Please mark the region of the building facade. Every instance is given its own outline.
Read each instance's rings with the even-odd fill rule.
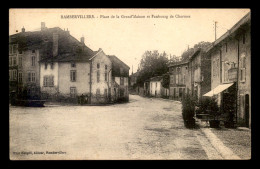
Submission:
[[[38,97],[40,92],[39,88],[40,84],[39,75],[39,66],[38,61],[40,60],[41,56],[39,42],[37,42],[37,39],[34,39],[35,35],[25,32],[24,27],[21,32],[17,34],[9,36],[9,92],[14,91],[19,94],[24,94],[28,98],[33,98]],[[32,43],[25,43],[29,41]]]
[[[111,57],[107,56],[101,48],[97,51],[93,51],[85,45],[84,37],[81,37],[80,41],[71,36],[68,30],[63,30],[57,27],[48,29],[42,21],[40,31],[30,32],[25,32],[24,27],[21,33],[9,36],[9,80],[10,92],[12,91],[24,93],[32,98],[36,95],[43,99],[58,101],[78,102],[80,97],[85,99],[84,103],[106,103],[122,98],[129,100],[128,87],[129,67],[117,58],[114,56],[111,60]],[[112,90],[116,87],[116,91]],[[119,72],[117,69],[119,66]]]
[[[223,112],[227,111],[231,112],[234,116],[234,120],[238,126],[242,126],[251,127],[251,60],[251,14],[249,13],[245,16],[237,23],[227,32],[214,42],[212,47],[207,51],[211,57],[211,73],[212,71],[211,78],[212,81],[211,86],[211,91],[204,96],[213,96],[217,97],[218,103],[220,105]]]
[[[108,55],[108,56],[112,63],[112,70],[111,68],[112,76],[112,90],[108,92],[112,94],[112,98],[111,98],[113,102],[122,101],[129,101],[129,71],[130,67],[123,62],[117,57],[113,55]]]
[[[187,91],[188,93],[188,89],[190,89],[188,86],[188,85],[190,81],[188,67],[188,61],[187,59],[170,65],[169,66],[170,81],[169,88],[169,98],[172,99],[177,100],[182,99],[182,98]]]
[[[199,48],[198,50],[194,52],[194,54],[190,57],[189,62],[189,74],[191,79],[189,88],[191,92],[192,95],[195,96],[199,99],[201,99],[203,95],[211,90],[211,58],[204,50]]]

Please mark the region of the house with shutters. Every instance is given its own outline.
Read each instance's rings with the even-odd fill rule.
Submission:
[[[46,27],[44,22],[41,22],[41,31],[27,32],[26,33],[23,27],[22,32],[9,36],[9,85],[10,91],[16,91],[22,93],[26,92],[30,97],[39,96],[43,99],[58,101],[78,102],[80,97],[84,98],[86,103],[92,104],[93,103],[107,103],[111,101],[111,98],[117,98],[113,101],[124,98],[125,100],[129,100],[128,91],[128,87],[129,67],[115,56],[107,56],[101,48],[97,51],[94,51],[85,45],[84,37],[81,37],[80,41],[73,37],[68,30],[63,30],[59,27],[49,28]]]
[[[161,97],[168,96],[169,92],[169,89],[163,87],[162,83],[163,81],[163,76],[157,76],[150,78],[149,81],[145,81],[150,83],[147,84],[149,84],[149,88],[150,92],[149,91],[149,96],[156,97]]]
[[[251,127],[251,16],[250,12],[236,23],[233,27],[214,42],[213,43],[212,47],[207,50],[207,52],[211,58],[211,90],[207,93],[203,95],[206,97],[216,97],[220,106],[222,112],[227,114],[231,112],[234,115],[233,120],[238,126],[242,126]]]
[[[169,88],[169,98],[172,99],[177,100],[182,99],[183,95],[187,92],[189,92],[190,87],[190,78],[188,69],[189,63],[189,58],[186,58],[181,61],[173,63],[170,63],[169,68],[170,81]]]
[[[43,100],[44,99],[59,101],[77,102],[80,95],[85,98],[85,102],[90,104],[93,103],[108,103],[108,92],[112,82],[108,80],[112,78],[112,77],[109,71],[112,67],[112,62],[107,56],[102,49],[95,51],[92,50],[86,46],[84,41],[84,37],[79,41],[73,37],[66,31],[56,27],[56,31],[50,32],[52,36],[52,49],[49,56],[44,58],[39,61],[40,67],[40,87]]]
[[[9,92],[15,91],[18,95],[23,93],[28,98],[32,98],[39,97],[40,93],[40,77],[39,60],[45,55],[42,55],[42,49],[43,37],[45,37],[45,33],[41,31],[31,32],[25,32],[25,28],[22,28],[21,32],[9,36]]]

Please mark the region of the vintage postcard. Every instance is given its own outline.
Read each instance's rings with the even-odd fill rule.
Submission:
[[[156,9],[116,9],[90,8],[82,9],[72,9],[60,8],[54,9],[26,8],[22,9],[10,8],[9,13],[9,114],[10,160],[174,160],[216,160],[251,159],[251,9]]]

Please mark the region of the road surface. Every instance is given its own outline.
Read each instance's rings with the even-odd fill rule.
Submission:
[[[115,159],[119,160],[150,159],[223,159],[223,155],[215,148],[205,134],[201,129],[186,129],[184,126],[181,113],[181,103],[176,101],[152,98],[145,98],[135,95],[130,95],[130,99],[129,103],[111,105],[107,106],[64,106],[54,105],[41,108],[23,107],[10,106],[10,158],[13,160],[24,160],[28,159],[43,160],[66,160]]]

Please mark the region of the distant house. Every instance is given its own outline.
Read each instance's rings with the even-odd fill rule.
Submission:
[[[112,96],[115,96],[111,99],[114,101],[128,101],[129,99],[129,83],[128,85],[129,79],[129,71],[130,67],[120,60],[120,59],[113,55],[108,55],[108,58],[111,60],[112,64]],[[111,92],[110,90],[109,92]]]
[[[167,93],[169,93],[168,89],[164,88],[162,85],[163,77],[161,76],[158,76],[150,78],[149,83],[150,81],[150,96],[156,97],[160,97],[167,96]]]
[[[142,87],[136,85],[137,83],[137,79],[140,73],[141,72],[136,71],[138,72],[132,73],[133,74],[129,76],[130,80],[130,93],[134,94],[138,94],[142,93],[143,89]]]
[[[169,93],[170,97],[168,98],[173,99],[177,99],[175,100],[181,99],[186,92],[189,92],[190,87],[190,78],[188,69],[189,63],[189,58],[187,58],[183,60],[175,63],[171,63],[168,67],[169,67],[170,81],[169,87],[170,89]]]
[[[212,47],[207,50],[207,52],[211,57],[211,77],[212,81],[211,86],[211,90],[207,93],[203,96],[210,97],[216,97],[223,113],[229,114],[231,111],[234,116],[234,120],[238,126],[242,126],[251,127],[251,60],[251,16],[250,12],[249,12],[228,31],[219,38],[213,43]]]
[[[190,86],[191,94],[195,96],[199,99],[206,93],[211,90],[211,59],[210,55],[206,54],[205,49],[198,48],[189,59],[189,74],[191,79],[190,82]]]

